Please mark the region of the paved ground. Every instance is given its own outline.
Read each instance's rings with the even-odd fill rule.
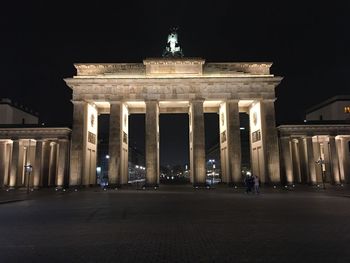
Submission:
[[[243,190],[224,187],[209,190],[205,189],[194,189],[188,186],[164,186],[157,190],[141,190],[129,189],[104,191],[100,189],[58,192],[51,189],[38,191],[30,194],[28,200],[25,192],[18,191],[10,193],[3,190],[0,194],[0,262],[350,262],[350,191],[343,187],[332,187],[325,191],[304,187],[297,187],[289,191],[271,188],[262,190],[261,195],[246,195]]]

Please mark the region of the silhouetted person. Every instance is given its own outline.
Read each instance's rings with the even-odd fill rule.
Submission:
[[[259,177],[255,175],[253,176],[254,184],[254,189],[256,194],[259,194],[260,193],[259,189],[260,183]]]
[[[254,185],[254,180],[252,176],[250,175],[246,175],[245,179],[246,191],[247,194],[252,191],[253,183]]]

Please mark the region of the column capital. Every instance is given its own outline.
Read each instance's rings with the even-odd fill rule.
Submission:
[[[233,99],[228,99],[223,102],[228,102],[239,103],[240,100],[235,98]]]
[[[202,98],[193,98],[195,99],[190,99],[189,103],[190,101],[190,103],[195,102],[203,102],[206,100]]]
[[[69,142],[69,139],[65,138],[59,138],[58,141],[58,143],[63,142]]]
[[[113,100],[111,101],[107,101],[111,104],[120,104],[124,103],[120,100]]]
[[[149,103],[154,102],[159,103],[159,100],[157,99],[145,99],[144,101],[145,103]]]

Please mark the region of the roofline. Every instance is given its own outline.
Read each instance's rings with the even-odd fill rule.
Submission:
[[[329,105],[334,102],[339,101],[350,101],[350,95],[339,95],[332,97],[320,103],[315,105],[310,108],[306,109],[306,114],[310,113],[311,112],[315,111],[325,106]]]

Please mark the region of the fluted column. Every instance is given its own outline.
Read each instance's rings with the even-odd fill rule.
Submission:
[[[59,139],[58,142],[58,164],[57,171],[56,186],[60,188],[62,188],[63,187],[65,183],[65,180],[67,177],[68,168],[67,170],[68,164],[68,157],[69,141],[66,139]]]
[[[9,141],[6,145],[6,159],[5,174],[3,184],[4,186],[8,186],[9,185],[9,181],[11,169],[11,165],[12,151],[12,145]]]
[[[71,138],[72,142],[71,146],[70,165],[70,172],[69,185],[71,186],[80,185],[82,182],[83,162],[84,158],[84,153],[83,151],[84,147],[85,131],[86,127],[84,125],[85,112],[86,102],[82,101],[73,101],[74,106],[73,113],[73,123],[72,136]]]
[[[292,152],[292,157],[293,169],[293,173],[294,177],[293,182],[298,183],[302,182],[301,181],[300,170],[300,159],[298,145],[298,141],[297,139],[293,139],[291,140]]]
[[[261,118],[262,124],[262,134],[263,138],[264,152],[266,157],[265,160],[267,167],[268,178],[269,182],[274,183],[280,183],[279,153],[277,132],[275,120],[275,115],[274,100],[261,100],[262,106]]]
[[[4,184],[5,179],[6,175],[6,169],[7,151],[6,153],[7,147],[7,142],[5,141],[0,141],[0,189]]]
[[[301,178],[301,183],[306,184],[308,181],[308,173],[307,154],[307,145],[306,138],[302,137],[298,139],[299,151],[300,168]]]
[[[317,183],[316,174],[316,168],[314,154],[313,143],[312,138],[311,136],[307,136],[306,139],[307,154],[308,170],[308,182],[313,185],[314,185]]]
[[[19,171],[18,170],[19,166],[20,152],[20,141],[18,140],[13,140],[12,149],[11,165],[11,169],[9,181],[9,187],[12,188],[16,187],[17,179]]]
[[[44,153],[43,148],[43,144],[46,143],[42,140],[37,140],[36,143],[35,154],[35,158],[33,170],[33,187],[36,189],[40,187],[41,175],[42,177],[43,171],[43,155]]]
[[[55,142],[51,142],[50,145],[50,157],[49,172],[49,176],[48,185],[50,186],[54,186],[55,184],[57,172],[57,149],[58,151],[57,143]]]
[[[125,184],[127,184],[128,180],[128,111],[126,105],[119,101],[115,101],[110,103],[110,116],[109,139],[109,184],[119,186]]]
[[[227,108],[227,135],[229,156],[231,176],[232,183],[242,183],[241,166],[241,148],[240,127],[239,108],[238,104],[238,100],[231,100],[226,102]]]
[[[346,183],[350,183],[350,152],[349,146],[350,148],[349,142],[349,138],[345,137],[342,137],[341,140],[342,157],[343,163],[343,168],[344,178]]]
[[[206,175],[205,152],[205,138],[204,119],[203,104],[203,100],[192,100],[190,106],[190,123],[191,127],[190,130],[190,141],[192,141],[192,150],[190,150],[190,158],[192,162],[190,163],[191,167],[191,171],[194,185],[206,185]]]
[[[238,104],[238,100],[230,100],[223,103],[220,106],[219,114],[220,118],[220,143],[221,161],[222,181],[226,183],[242,183],[241,172],[241,149],[240,130],[239,109]]]
[[[330,155],[330,162],[332,169],[332,182],[336,184],[340,184],[341,180],[340,179],[339,160],[336,147],[335,138],[334,136],[329,136]]]
[[[151,101],[146,101],[146,118],[145,122],[146,130],[145,129],[146,136],[145,140],[146,150],[145,149],[146,157],[146,186],[155,186],[159,184],[159,108],[158,101]]]
[[[292,184],[293,182],[293,174],[292,155],[291,146],[290,137],[281,137],[280,139],[282,151],[283,163],[285,178],[286,183],[288,184]]]

